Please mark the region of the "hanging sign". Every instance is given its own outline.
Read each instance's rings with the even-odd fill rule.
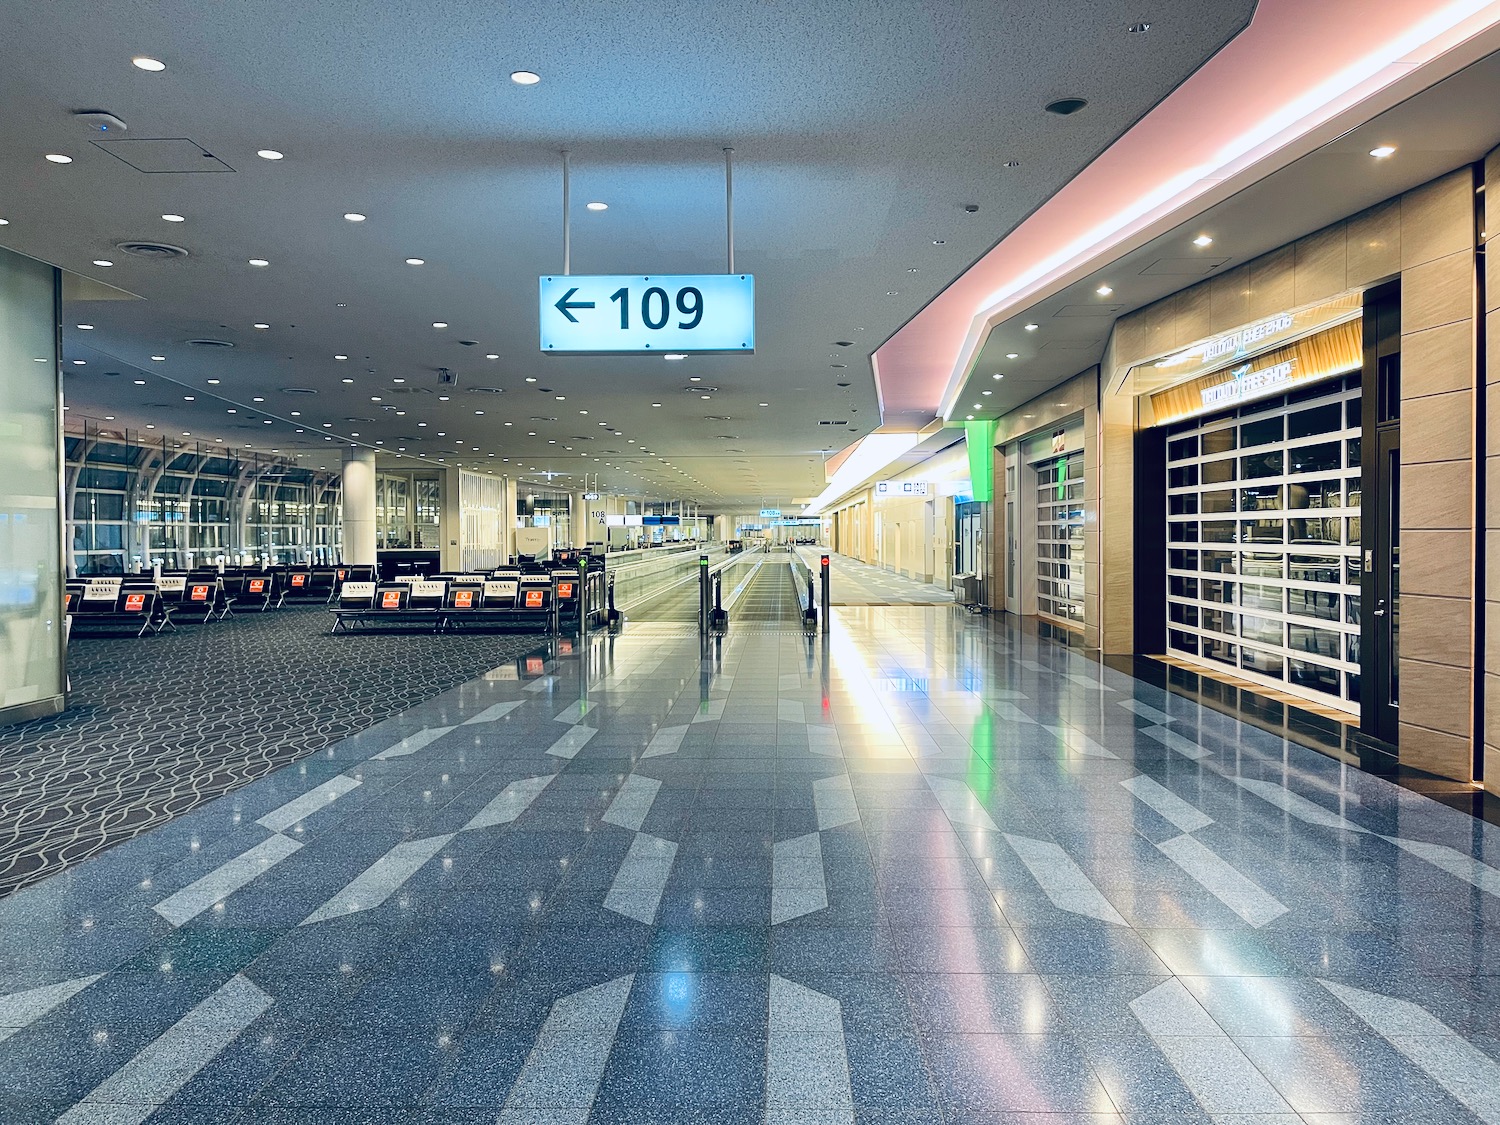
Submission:
[[[544,276],[539,279],[540,349],[547,354],[597,354],[754,352],[754,278],[749,274],[668,275]]]

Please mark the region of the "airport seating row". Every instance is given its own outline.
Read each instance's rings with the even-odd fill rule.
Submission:
[[[582,585],[577,571],[555,570],[547,574],[523,574],[518,571],[498,571],[491,575],[404,576],[388,582],[345,580],[340,589],[331,632],[350,631],[361,624],[382,628],[417,626],[440,632],[469,628],[502,627],[557,633],[565,625],[576,624],[582,600]]]

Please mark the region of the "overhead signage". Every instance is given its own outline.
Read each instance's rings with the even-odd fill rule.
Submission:
[[[899,496],[927,496],[929,492],[929,484],[925,481],[878,481],[875,485],[875,493],[876,497]]]
[[[586,501],[596,501],[600,499],[600,494],[596,492],[585,492],[582,498]]]
[[[754,278],[749,274],[667,275],[544,276],[539,279],[540,348],[546,354],[747,353],[754,351]]]
[[[1247,351],[1262,340],[1293,328],[1293,318],[1290,312],[1283,312],[1269,319],[1249,325],[1243,328],[1209,341],[1202,347],[1202,361],[1208,362],[1226,355],[1233,355]]]
[[[780,509],[768,508],[762,508],[759,513],[760,517],[765,518],[769,518],[780,517],[782,513]]]
[[[1067,438],[1065,430],[1058,430],[1053,433],[1051,437],[1051,452],[1055,454],[1060,454],[1066,452],[1067,446]]]
[[[1251,370],[1252,364],[1247,363],[1229,372],[1231,376],[1229,381],[1203,388],[1200,393],[1203,407],[1217,407],[1240,402],[1246,399],[1257,397],[1288,382],[1291,378],[1296,361],[1292,358],[1258,371]]]

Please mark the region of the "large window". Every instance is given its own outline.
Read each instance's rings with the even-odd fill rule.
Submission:
[[[376,474],[377,547],[382,550],[438,550],[441,545],[441,477],[436,471],[382,472]]]
[[[101,431],[89,421],[66,439],[71,567],[79,575],[128,573],[160,563],[167,570],[212,564],[221,557],[231,562],[328,563],[339,561],[340,497],[337,475],[264,458],[238,456],[221,448],[181,447],[164,441],[142,442],[133,434]]]
[[[1058,456],[1037,465],[1037,522],[1038,614],[1082,625],[1084,594],[1084,491],[1083,452],[1079,451]]]
[[[1168,435],[1168,647],[1171,652],[1234,668],[1236,674],[1353,711],[1359,702],[1360,386],[1358,375],[1323,382],[1297,393],[1173,426]]]

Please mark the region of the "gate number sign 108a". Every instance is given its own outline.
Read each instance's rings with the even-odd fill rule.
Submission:
[[[540,348],[546,354],[600,354],[750,352],[754,350],[754,278],[749,274],[663,275],[542,276],[539,287]]]

